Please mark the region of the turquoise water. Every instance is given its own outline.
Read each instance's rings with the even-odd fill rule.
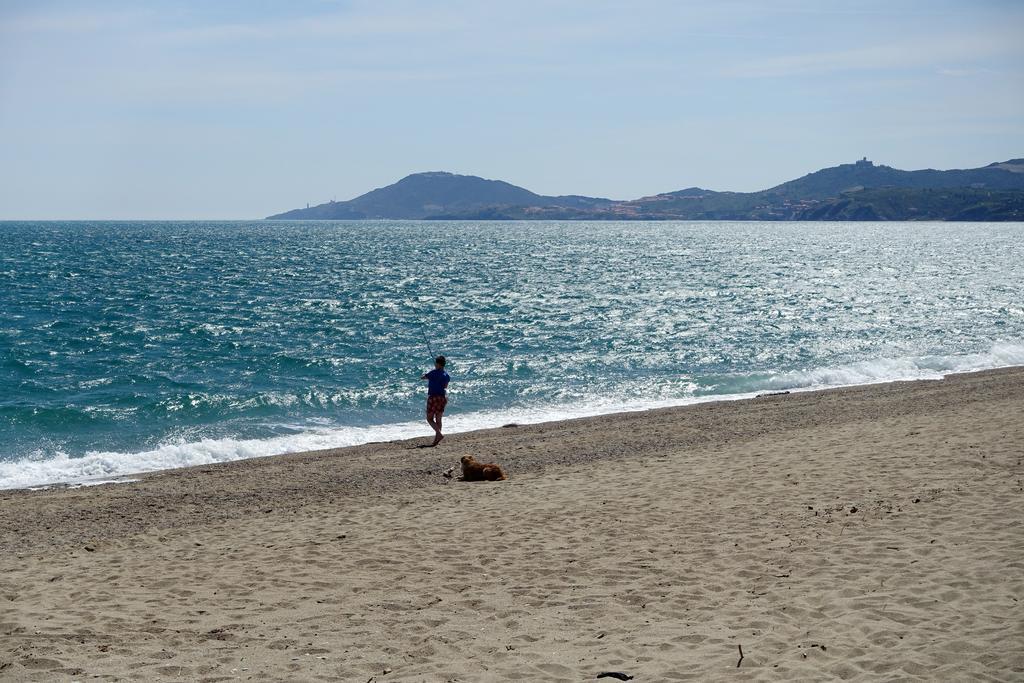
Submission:
[[[0,223],[0,487],[26,486],[431,433],[420,423],[424,391],[419,375],[430,367],[431,351],[449,355],[452,395],[447,423],[450,431],[784,390],[938,376],[951,372],[1024,363],[1024,224],[618,223],[456,223],[378,222],[283,223],[257,222],[73,222]]]

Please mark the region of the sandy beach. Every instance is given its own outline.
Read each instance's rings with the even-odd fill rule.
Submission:
[[[601,672],[623,672],[638,681],[707,680],[1023,680],[1024,669],[1024,368],[922,381],[793,394],[452,435],[437,449],[416,448],[430,439],[385,443],[143,475],[138,482],[76,489],[0,492],[0,680],[119,680],[560,681],[594,680]],[[464,454],[503,465],[512,477],[506,482],[464,483],[443,476]]]

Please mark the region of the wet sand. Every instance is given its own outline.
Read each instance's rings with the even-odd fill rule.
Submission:
[[[1024,368],[955,376],[941,381],[901,383],[778,396],[451,435],[436,449],[416,448],[430,438],[307,453],[144,475],[139,482],[69,490],[0,492],[0,680],[292,680],[391,681],[592,680],[603,671],[625,672],[639,681],[720,679],[1023,680],[1024,672]],[[464,454],[502,465],[512,477],[504,483],[464,483],[443,476]]]

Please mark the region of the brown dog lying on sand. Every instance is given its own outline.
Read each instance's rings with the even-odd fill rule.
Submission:
[[[461,458],[463,481],[497,481],[506,480],[507,476],[499,465],[495,464],[485,464],[477,462],[472,456],[465,456]]]

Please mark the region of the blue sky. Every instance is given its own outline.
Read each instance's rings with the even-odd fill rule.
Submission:
[[[752,191],[862,156],[899,168],[966,168],[1024,155],[1024,2],[991,0],[775,1],[722,0],[718,2],[565,0],[504,2],[410,1],[61,2],[0,0],[0,219],[252,218],[334,198],[347,199],[417,171],[444,170],[506,180],[541,193],[629,198],[696,185],[719,190]]]

